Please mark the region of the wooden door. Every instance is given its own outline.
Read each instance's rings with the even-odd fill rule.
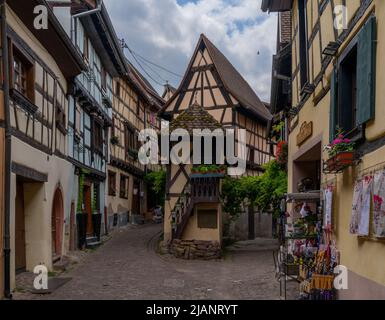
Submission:
[[[134,180],[133,185],[132,205],[132,214],[140,215],[140,183],[136,180]]]
[[[63,199],[61,190],[58,188],[55,192],[53,201],[52,212],[52,226],[51,224],[52,232],[52,249],[53,257],[57,256],[61,256],[62,252],[63,225],[64,221],[64,214]]]
[[[84,188],[84,202],[85,210],[87,214],[88,218],[87,219],[87,236],[92,236],[93,234],[92,215],[91,196],[91,186],[89,185],[85,185]]]
[[[26,257],[25,234],[25,226],[24,203],[24,191],[22,182],[17,182],[17,189],[15,207],[15,269],[18,270],[25,269],[26,265]]]

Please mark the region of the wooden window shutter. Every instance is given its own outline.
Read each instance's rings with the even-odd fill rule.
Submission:
[[[357,111],[356,124],[361,125],[374,118],[375,112],[375,81],[376,47],[376,17],[372,15],[363,27],[358,36],[357,61]]]
[[[338,103],[338,90],[337,83],[338,85],[337,76],[338,72],[337,71],[336,66],[333,71],[331,76],[330,93],[330,142],[334,139],[336,131],[337,123],[337,115],[338,109],[337,111]]]

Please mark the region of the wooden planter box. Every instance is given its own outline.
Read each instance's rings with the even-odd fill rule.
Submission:
[[[324,171],[331,173],[334,173],[339,172],[350,166],[354,164],[355,157],[353,156],[355,155],[354,151],[350,151],[352,152],[342,152],[329,159],[325,162],[325,166]]]

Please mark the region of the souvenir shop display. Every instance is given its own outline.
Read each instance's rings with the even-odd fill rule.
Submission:
[[[286,197],[286,202],[291,205],[291,212],[282,211],[282,215],[286,218],[279,220],[286,225],[280,227],[285,230],[285,232],[277,260],[278,264],[281,297],[286,298],[286,293],[287,281],[296,281],[299,285],[299,290],[298,299],[305,300],[334,300],[336,296],[333,284],[335,276],[334,269],[339,263],[339,253],[333,240],[332,217],[332,209],[333,187],[329,186],[323,191],[305,193],[289,194]]]

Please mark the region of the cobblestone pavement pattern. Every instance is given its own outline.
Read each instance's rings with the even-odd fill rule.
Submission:
[[[190,261],[177,259],[169,255],[160,255],[155,252],[162,226],[150,224],[142,226],[130,226],[114,234],[111,239],[99,248],[85,257],[72,269],[59,276],[72,278],[72,280],[49,295],[36,295],[20,290],[14,294],[14,299],[173,299],[275,299],[279,299],[279,284],[276,280],[272,250],[278,248],[275,240],[260,239],[256,241],[239,243],[228,249],[223,260],[211,261]]]

